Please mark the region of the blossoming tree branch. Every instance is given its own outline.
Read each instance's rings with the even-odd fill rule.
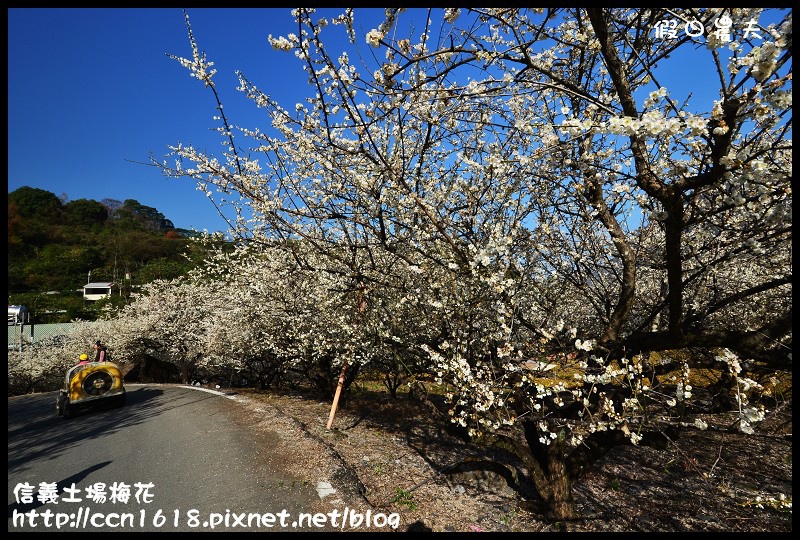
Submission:
[[[309,76],[307,98],[296,104],[279,104],[242,72],[238,89],[253,102],[253,115],[241,125],[225,115],[213,65],[194,38],[187,14],[191,58],[174,57],[214,95],[219,111],[217,128],[225,146],[217,156],[182,142],[159,164],[167,175],[192,178],[218,205],[236,208],[236,249],[221,250],[188,279],[154,283],[110,325],[109,340],[121,355],[153,354],[181,366],[186,379],[197,366],[256,370],[267,387],[296,372],[331,390],[342,365],[348,365],[346,385],[368,366],[384,372],[390,389],[400,380],[436,382],[446,389],[450,422],[468,440],[514,453],[524,465],[527,477],[557,520],[576,516],[571,485],[614,444],[675,444],[681,429],[707,429],[706,413],[733,413],[735,429],[751,433],[777,403],[775,380],[791,370],[791,37],[791,11],[756,8],[391,9],[379,25],[362,36],[358,9],[326,17],[310,9],[293,9],[298,33],[268,37],[274,49],[295,55]],[[704,69],[687,74],[679,63],[688,54]],[[682,78],[705,91],[695,97]]]

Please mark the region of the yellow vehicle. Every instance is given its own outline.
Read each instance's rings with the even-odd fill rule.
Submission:
[[[123,376],[118,366],[112,362],[85,362],[70,368],[66,374],[64,387],[59,391],[56,404],[57,414],[66,418],[72,417],[78,410],[98,406],[116,407],[123,406],[126,402],[126,391],[123,384]]]

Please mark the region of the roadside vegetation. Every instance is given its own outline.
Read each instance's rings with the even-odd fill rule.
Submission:
[[[69,201],[46,190],[24,186],[8,193],[8,264],[7,287],[9,305],[24,305],[36,318],[35,323],[69,322],[76,319],[94,320],[129,303],[133,292],[143,284],[158,279],[172,279],[184,275],[206,255],[191,240],[197,232],[177,228],[159,211],[130,199],[123,201],[104,199],[100,201],[85,199]],[[95,302],[85,302],[81,287],[89,282],[113,282],[117,285],[111,298]]]

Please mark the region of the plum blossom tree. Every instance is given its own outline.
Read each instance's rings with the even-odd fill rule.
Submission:
[[[605,9],[597,8],[385,10],[385,21],[364,36],[356,36],[356,10],[327,18],[310,9],[293,9],[299,33],[269,38],[273,48],[294,53],[308,74],[310,96],[287,110],[240,73],[240,89],[269,120],[259,127],[237,127],[225,116],[213,78],[215,71],[195,41],[187,18],[192,59],[173,57],[213,91],[219,105],[220,134],[226,144],[220,158],[181,143],[161,165],[166,174],[192,178],[203,188],[239,196],[219,201],[237,208],[236,235],[263,250],[261,261],[245,256],[234,268],[276,293],[281,278],[306,295],[305,309],[290,313],[291,293],[282,289],[277,314],[293,322],[291,344],[319,357],[334,352],[337,362],[377,358],[391,351],[424,359],[429,370],[450,387],[451,416],[474,440],[513,451],[525,464],[537,491],[559,520],[575,515],[570,484],[614,443],[645,443],[686,422],[685,413],[702,411],[691,378],[693,368],[713,368],[723,374],[714,392],[727,394],[745,432],[765,414],[746,399],[758,386],[747,370],[791,368],[791,11],[756,8]],[[707,70],[691,74],[713,97],[669,90],[676,82],[675,63],[692,54]],[[278,316],[259,318],[271,354],[288,356]],[[663,20],[701,25],[704,35],[658,35]],[[332,51],[323,38],[342,28],[352,43],[346,51]],[[252,312],[276,302],[252,291],[242,305]],[[271,261],[293,261],[297,274],[276,273]],[[201,356],[200,337],[173,354]],[[719,27],[753,30],[726,37]],[[265,339],[246,333],[245,343]],[[186,328],[206,328],[199,320]]]
[[[210,314],[224,302],[216,283],[202,282],[193,282],[180,278],[175,280],[158,280],[145,285],[142,292],[134,302],[124,308],[115,320],[116,333],[115,340],[126,358],[134,359],[147,355],[178,366],[182,383],[189,383],[193,371],[201,367],[213,357],[206,354],[208,334],[212,321]]]
[[[338,263],[329,259],[332,249],[323,257],[307,244],[299,243],[266,245],[253,242],[241,242],[233,252],[219,250],[192,273],[192,280],[212,283],[224,292],[228,307],[208,306],[209,318],[217,318],[210,325],[206,354],[223,366],[230,356],[245,364],[239,367],[263,382],[288,377],[310,377],[325,394],[332,392],[331,382],[344,362],[352,366],[348,376],[349,384],[363,364],[380,361],[390,364],[399,353],[414,354],[403,347],[421,340],[429,332],[431,319],[422,319],[420,309],[395,292],[403,286],[401,282],[392,284],[388,266],[374,257],[370,263],[357,263],[340,250]],[[353,267],[363,267],[363,282],[380,277],[378,272],[365,272],[369,264],[378,265],[383,273],[381,287],[360,285],[352,279]],[[410,279],[399,271],[395,279]],[[360,309],[372,304],[373,310]],[[324,272],[316,271],[317,267],[326,268]]]
[[[265,386],[295,374],[310,375],[315,371],[315,366],[329,366],[352,356],[350,344],[356,342],[349,323],[347,306],[342,304],[342,295],[335,292],[343,290],[344,285],[331,273],[322,274],[310,272],[298,265],[297,260],[286,249],[242,242],[233,252],[218,251],[193,273],[196,279],[212,283],[224,291],[225,305],[209,308],[209,314],[214,319],[210,326],[206,355],[220,366],[236,364],[236,370],[247,372]],[[326,368],[322,378],[326,381],[331,377]],[[305,257],[306,264],[313,260]],[[299,245],[295,250],[305,249]]]
[[[110,353],[115,353],[116,341],[108,341],[107,337],[115,334],[114,322],[106,318],[92,322],[76,320],[70,329],[65,329],[64,334],[57,337],[50,336],[34,341],[22,351],[9,351],[8,364],[8,377],[9,395],[16,395],[31,392],[35,390],[53,390],[62,387],[66,370],[78,363],[79,356],[84,353],[93,358],[92,344],[100,338],[107,346]]]

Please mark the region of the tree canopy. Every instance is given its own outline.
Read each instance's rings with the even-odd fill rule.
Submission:
[[[173,57],[217,99],[223,153],[213,156],[182,142],[159,164],[168,175],[190,178],[209,191],[215,187],[238,212],[236,251],[212,256],[186,280],[157,282],[115,322],[121,347],[180,363],[185,372],[214,364],[240,370],[323,372],[332,379],[343,364],[353,372],[371,364],[428,377],[445,387],[450,419],[470,439],[518,455],[531,481],[558,520],[575,516],[570,484],[614,444],[661,444],[679,429],[706,429],[701,413],[733,411],[736,428],[749,433],[776,402],[773,376],[791,371],[791,79],[791,10],[752,8],[506,8],[386,9],[384,21],[364,35],[358,34],[358,9],[330,17],[302,8],[294,9],[298,33],[268,39],[274,48],[295,55],[308,74],[309,96],[298,104],[279,104],[242,72],[239,87],[256,107],[246,127],[226,116],[212,66],[188,27],[192,58]],[[688,90],[672,91],[685,54],[700,56],[707,70],[691,74],[695,84],[713,92],[695,99]],[[345,51],[332,45],[335,32],[351,40]],[[658,32],[687,24],[704,32]]]

